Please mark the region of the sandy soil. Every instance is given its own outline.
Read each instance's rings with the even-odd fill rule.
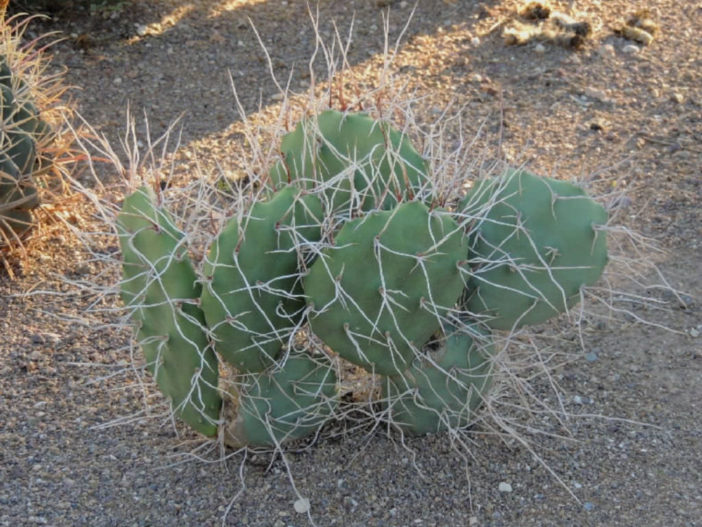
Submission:
[[[578,499],[574,499],[525,449],[494,437],[476,434],[473,460],[460,461],[442,436],[411,440],[416,456],[382,436],[328,441],[288,458],[298,491],[311,500],[314,521],[320,526],[599,525],[693,526],[702,524],[702,431],[700,424],[702,353],[700,206],[702,175],[702,9],[693,2],[655,1],[571,2],[578,15],[592,23],[595,31],[578,51],[546,43],[506,47],[501,37],[502,26],[519,6],[515,1],[421,1],[399,49],[397,74],[422,96],[427,120],[454,101],[465,106],[463,132],[470,138],[484,125],[489,139],[510,162],[526,162],[536,172],[564,177],[604,173],[630,188],[624,221],[668,250],[659,263],[670,284],[685,293],[682,304],[670,296],[670,309],[655,320],[676,332],[627,322],[604,324],[587,334],[582,359],[556,372],[569,410],[575,414],[602,415],[617,419],[580,417],[570,420],[571,440],[541,438],[538,451]],[[281,460],[248,459],[245,493],[227,509],[240,487],[240,456],[223,463],[182,462],[195,443],[191,434],[176,436],[172,427],[154,418],[108,428],[102,425],[141,411],[145,394],[121,372],[129,359],[125,334],[80,324],[89,299],[73,296],[62,280],[92,279],[101,269],[64,231],[51,229],[34,247],[14,281],[0,276],[0,525],[166,526],[170,525],[297,526],[310,523],[292,507],[297,498]],[[60,31],[67,38],[52,49],[54,68],[65,67],[80,114],[114,142],[123,130],[126,106],[148,113],[155,135],[184,112],[180,169],[185,173],[197,158],[206,172],[218,163],[226,167],[241,136],[227,72],[231,71],[246,110],[267,115],[278,101],[264,55],[248,22],[250,18],[270,52],[275,73],[298,90],[310,82],[305,66],[315,44],[303,1],[154,0],[129,3],[112,17],[59,15],[34,25],[31,32]],[[326,1],[320,4],[321,32],[330,36],[334,20],[344,32],[355,15],[354,43],[349,52],[350,68],[358,78],[372,79],[382,48],[382,8],[374,1]],[[635,45],[612,31],[628,14],[648,6],[661,29],[650,46]],[[379,2],[391,4],[390,33],[396,39],[412,9],[408,2]],[[500,492],[499,483],[510,483],[511,492]]]

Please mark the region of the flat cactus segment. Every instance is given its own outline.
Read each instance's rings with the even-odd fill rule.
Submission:
[[[177,229],[168,213],[156,205],[156,197],[148,187],[141,187],[125,199],[117,223],[123,262],[123,278],[121,295],[125,305],[131,309],[131,318],[139,323],[137,337],[146,359],[148,369],[153,374],[160,389],[170,400],[175,413],[194,429],[207,436],[216,436],[221,400],[218,390],[218,362],[204,329],[205,325],[203,313],[196,305],[200,290],[196,275],[187,255],[183,234]]]
[[[443,210],[430,211],[424,204],[415,201],[402,204],[392,211],[377,211],[346,223],[337,234],[334,246],[326,249],[311,267],[303,283],[311,309],[309,317],[312,331],[343,358],[372,371],[386,375],[396,375],[406,369],[416,352],[441,325],[441,318],[454,306],[464,287],[461,267],[465,262],[468,250],[467,239],[457,223]]]
[[[415,359],[410,367],[400,376],[385,378],[383,385],[383,401],[389,408],[391,422],[402,430],[415,435],[434,433],[450,429],[465,428],[471,424],[476,409],[481,405],[493,379],[493,366],[490,358],[494,353],[494,346],[488,334],[472,325],[461,328],[447,327],[448,335],[435,343],[435,348],[428,346],[423,355]]]
[[[464,215],[475,218],[476,224],[471,236],[471,263],[475,270],[468,284],[466,309],[473,313],[489,316],[485,321],[491,328],[508,330],[529,324],[537,324],[567,310],[579,301],[581,287],[595,283],[600,276],[608,260],[605,233],[599,228],[608,222],[607,210],[586,195],[584,190],[567,182],[539,177],[522,170],[511,170],[502,178],[480,182],[462,201],[458,208]]]
[[[407,137],[384,122],[374,120],[366,114],[354,113],[345,114],[334,110],[327,110],[316,117],[300,121],[294,131],[284,135],[281,144],[282,160],[275,165],[270,172],[271,183],[276,189],[291,183],[306,189],[323,188],[332,211],[359,209],[366,211],[377,208],[390,209],[401,200],[411,199],[426,183],[428,171],[427,163],[415,150]]]
[[[305,245],[321,238],[322,207],[318,198],[289,186],[277,192],[266,202],[257,202],[243,218],[234,218],[228,223],[214,242],[203,266],[203,273],[206,278],[201,304],[208,324],[216,340],[215,347],[218,353],[241,372],[259,372],[270,366],[299,324],[305,305],[301,287],[299,265]]]
[[[231,447],[271,447],[312,434],[331,418],[337,405],[337,376],[330,359],[325,355],[312,356],[304,352],[293,351],[280,367],[274,367],[262,373],[241,376],[242,381],[238,388],[236,416],[228,425],[225,431],[225,440]]]

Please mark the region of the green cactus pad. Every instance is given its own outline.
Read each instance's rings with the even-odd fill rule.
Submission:
[[[319,240],[322,217],[321,203],[317,197],[303,194],[299,189],[287,187],[274,194],[268,202],[257,202],[243,219],[234,218],[227,224],[210,249],[203,268],[206,279],[202,294],[202,306],[207,322],[215,337],[215,346],[218,353],[241,372],[259,372],[270,366],[299,324],[304,308],[299,269],[300,257],[299,248],[304,246],[306,242]]]
[[[411,366],[401,376],[385,378],[383,385],[383,401],[389,408],[389,420],[403,431],[416,435],[434,433],[449,429],[466,428],[472,421],[475,410],[479,407],[492,383],[492,363],[490,358],[494,351],[494,347],[487,334],[474,326],[464,326],[461,331],[454,327],[447,327],[448,335],[431,346],[426,346],[423,354],[414,360]]]
[[[337,404],[337,376],[329,358],[324,355],[312,356],[306,353],[294,351],[285,360],[281,367],[274,367],[262,373],[240,376],[241,381],[235,399],[239,399],[235,418],[229,423],[225,431],[225,440],[230,446],[271,447],[307,436],[318,430],[333,414]]]
[[[584,190],[567,182],[539,177],[522,170],[510,170],[501,178],[482,181],[472,189],[459,205],[459,209],[467,218],[475,217],[476,224],[471,234],[471,261],[474,271],[466,291],[466,309],[474,314],[487,315],[485,322],[494,329],[510,330],[524,325],[540,323],[572,307],[579,301],[581,288],[595,282],[600,276],[608,260],[605,232],[596,228],[606,224],[608,217],[606,210],[587,196]]]
[[[411,199],[426,182],[428,170],[426,163],[412,146],[408,138],[384,122],[376,121],[364,114],[354,113],[347,114],[332,110],[328,110],[311,119],[306,119],[299,122],[294,131],[284,136],[281,145],[282,160],[273,167],[269,174],[272,185],[276,188],[292,183],[307,189],[323,188],[333,212],[360,209],[366,211],[377,208],[390,209],[400,200]]]
[[[312,331],[343,358],[377,373],[394,376],[407,368],[415,353],[441,325],[440,318],[453,308],[464,287],[461,269],[468,251],[467,238],[454,220],[442,211],[430,211],[424,204],[415,201],[402,204],[392,211],[378,211],[348,222],[339,231],[333,247],[327,248],[312,266],[304,281],[304,288],[311,308],[310,321]]]
[[[200,294],[200,286],[187,254],[183,233],[176,228],[169,214],[156,205],[156,197],[149,187],[142,187],[125,199],[117,223],[123,262],[123,278],[121,294],[124,303],[131,311],[131,318],[140,324],[137,335],[149,369],[154,376],[159,388],[170,400],[175,413],[194,429],[207,436],[216,436],[221,400],[218,390],[218,362],[204,329],[204,316],[196,304]]]

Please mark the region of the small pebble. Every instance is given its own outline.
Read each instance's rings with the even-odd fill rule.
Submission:
[[[626,44],[622,49],[623,52],[627,54],[636,54],[640,51],[639,47],[633,44]]]
[[[590,502],[585,502],[583,505],[584,509],[589,512],[590,510],[591,512],[594,508],[594,504]]]
[[[500,482],[498,486],[498,491],[504,493],[509,493],[513,491],[511,484],[510,484],[506,482]]]
[[[597,353],[592,352],[585,354],[585,359],[589,362],[594,362],[598,360],[598,356]]]
[[[601,102],[607,102],[608,98],[607,94],[601,89],[591,87],[587,87],[584,92],[584,95],[590,99],[597,100]]]
[[[691,337],[695,338],[699,337],[700,333],[697,329],[693,328],[691,329],[690,329],[689,333]]]
[[[310,503],[308,499],[304,498],[299,498],[301,499],[296,500],[294,504],[294,508],[297,513],[305,513],[309,511],[310,507]]]
[[[542,43],[538,43],[534,48],[534,52],[541,54],[545,53],[546,49],[544,45]]]
[[[681,295],[680,296],[680,300],[683,302],[679,305],[681,309],[688,309],[694,306],[694,299],[692,296],[683,294]]]
[[[148,29],[147,26],[140,24],[139,23],[136,27],[136,31],[138,36],[145,36],[147,32]]]
[[[606,44],[602,46],[601,47],[599,51],[600,55],[606,57],[614,57],[615,55],[615,49],[613,45],[611,44]]]
[[[672,100],[677,103],[680,104],[684,103],[684,97],[681,93],[675,92],[671,95],[671,100]]]
[[[470,42],[472,46],[476,47],[480,45],[480,39],[477,37],[472,37]]]

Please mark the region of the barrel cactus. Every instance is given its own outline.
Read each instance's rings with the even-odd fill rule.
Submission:
[[[28,98],[27,87],[23,80],[18,78],[12,73],[5,57],[0,54],[0,112],[2,116],[3,132],[0,138],[0,245],[9,243],[14,240],[18,240],[31,228],[33,221],[31,211],[39,205],[39,200],[36,185],[32,176],[38,165],[37,145],[48,133],[48,125],[42,120],[36,107]]]
[[[15,16],[5,19],[4,10],[0,5],[0,112],[2,119],[2,133],[0,137],[0,249],[2,258],[21,245],[24,239],[36,222],[36,213],[41,201],[53,203],[52,196],[65,195],[66,177],[75,164],[76,156],[72,149],[74,133],[67,124],[72,107],[61,99],[66,89],[61,75],[47,72],[48,63],[45,50],[48,46],[42,37],[33,39],[27,43],[23,36],[32,17]]]
[[[400,432],[418,435],[469,427],[495,380],[497,332],[539,323],[575,305],[583,288],[598,279],[607,261],[606,211],[575,185],[515,170],[475,183],[467,195],[438,196],[430,181],[428,165],[401,132],[364,114],[347,114],[330,110],[303,120],[282,140],[281,157],[250,192],[239,211],[213,236],[199,261],[191,262],[189,239],[160,200],[162,196],[143,186],[127,197],[117,221],[124,267],[122,294],[149,369],[177,415],[202,434],[221,437],[233,447],[280,448],[284,443],[310,436],[341,415],[343,376],[354,370],[379,381],[378,397],[371,401]]]

